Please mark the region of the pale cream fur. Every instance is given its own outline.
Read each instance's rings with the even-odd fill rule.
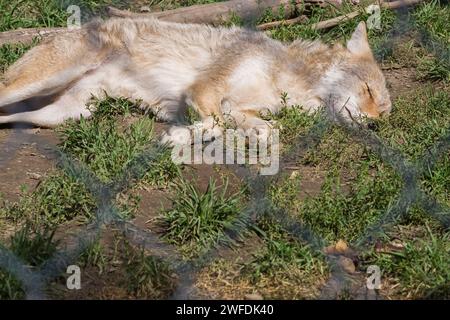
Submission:
[[[277,112],[285,105],[280,101],[283,93],[287,93],[289,104],[302,106],[306,110],[314,110],[323,105],[334,118],[350,122],[365,117],[377,117],[382,113],[389,113],[391,105],[384,78],[371,53],[364,22],[358,26],[346,47],[341,45],[329,46],[317,41],[312,42],[299,40],[287,45],[269,38],[265,34],[238,28],[215,28],[211,26],[162,22],[154,19],[111,19],[104,22],[92,22],[80,30],[69,34],[60,35],[33,48],[7,70],[0,88],[0,109],[33,97],[54,95],[53,102],[37,110],[22,112],[0,116],[0,123],[17,122],[28,122],[40,126],[53,127],[70,118],[89,117],[92,111],[86,106],[93,95],[101,97],[106,94],[113,97],[123,97],[142,102],[142,107],[151,109],[160,120],[178,122],[188,105],[192,106],[201,116],[203,129],[213,131],[212,136],[222,134],[219,123],[231,119],[241,128],[256,128],[261,132],[270,131],[270,124],[258,117],[258,113],[266,111]],[[174,127],[164,139],[175,143],[182,143],[188,140],[189,131],[184,127]]]

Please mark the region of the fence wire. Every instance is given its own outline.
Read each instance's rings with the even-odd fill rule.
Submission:
[[[324,117],[310,129],[307,134],[297,137],[292,149],[280,160],[280,172],[274,176],[261,176],[244,167],[233,167],[236,175],[242,178],[249,186],[251,197],[246,207],[224,233],[219,244],[197,258],[186,262],[178,253],[177,248],[161,240],[157,234],[140,228],[120,216],[115,203],[116,196],[136,183],[155,163],[164,147],[155,143],[133,160],[116,180],[110,183],[102,183],[87,166],[56,148],[43,137],[28,133],[18,126],[2,145],[2,150],[7,150],[0,159],[0,167],[4,167],[14,158],[14,154],[24,141],[36,143],[38,149],[54,154],[60,169],[84,185],[96,201],[97,207],[95,218],[81,231],[76,235],[72,246],[58,251],[38,269],[31,269],[11,251],[4,247],[0,247],[0,268],[10,273],[21,282],[27,299],[46,299],[46,284],[63,274],[68,266],[76,263],[81,253],[96,241],[101,230],[112,225],[120,230],[132,243],[151,251],[152,255],[160,258],[169,263],[180,279],[170,299],[190,299],[194,289],[197,273],[216,259],[223,248],[236,241],[260,218],[269,217],[276,221],[292,236],[300,241],[308,244],[313,251],[323,254],[323,249],[328,245],[327,241],[313,231],[307,226],[291,218],[284,209],[274,207],[267,195],[269,184],[280,176],[285,165],[302,159],[308,151],[314,148],[321,142],[324,135],[334,125]],[[442,138],[415,163],[408,161],[401,151],[390,146],[373,132],[364,127],[342,126],[359,142],[365,145],[400,176],[403,182],[403,187],[397,199],[375,223],[367,227],[366,232],[350,246],[360,252],[369,247],[382,235],[386,227],[396,223],[407,214],[413,205],[420,206],[446,228],[450,228],[450,209],[445,205],[440,203],[421,189],[419,179],[425,173],[432,170],[440,158],[450,150],[450,131]],[[450,61],[449,50],[431,37],[427,31],[417,27],[410,18],[410,7],[396,10],[397,18],[389,37],[382,46],[388,48],[393,45],[394,39],[412,30],[418,30],[420,43],[442,61]],[[329,284],[337,285],[338,290],[344,290],[352,279],[342,268],[336,255],[328,254],[326,259],[331,271],[328,284],[323,287],[320,298],[336,298],[340,292],[328,293]]]

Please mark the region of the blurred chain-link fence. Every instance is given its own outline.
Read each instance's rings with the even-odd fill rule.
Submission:
[[[328,243],[308,227],[294,220],[283,210],[274,207],[267,195],[269,185],[278,176],[264,176],[252,174],[252,171],[244,167],[236,168],[236,174],[245,179],[249,186],[251,198],[246,207],[236,218],[236,223],[226,230],[222,245],[218,245],[196,259],[186,262],[177,252],[176,248],[162,241],[157,234],[139,228],[121,217],[115,204],[116,195],[130,187],[134,182],[139,180],[154,164],[163,148],[157,144],[151,146],[131,163],[116,181],[106,184],[102,182],[83,164],[55,148],[43,138],[27,133],[20,128],[16,128],[6,141],[1,144],[2,154],[0,161],[0,167],[5,167],[23,142],[35,142],[38,148],[53,149],[59,168],[83,184],[96,200],[98,208],[94,219],[76,237],[75,245],[57,252],[38,269],[32,270],[8,249],[0,246],[0,268],[9,272],[21,282],[28,299],[45,299],[45,285],[67,271],[67,266],[76,264],[81,253],[96,240],[101,229],[113,224],[121,230],[131,242],[150,250],[152,254],[168,261],[173,269],[179,276],[179,281],[171,299],[185,299],[190,297],[195,283],[197,271],[214,261],[223,247],[232,240],[237,238],[261,216],[269,215],[278,222],[293,236],[310,245],[311,249],[322,253]],[[412,163],[398,150],[388,145],[373,132],[363,127],[347,126],[346,130],[359,142],[371,149],[382,161],[392,167],[403,181],[403,187],[395,204],[388,209],[377,222],[367,228],[364,234],[351,246],[356,250],[361,250],[371,245],[383,232],[385,226],[396,223],[400,218],[408,213],[408,209],[414,205],[418,205],[440,222],[445,228],[450,228],[450,211],[448,207],[439,203],[420,188],[419,178],[425,172],[433,169],[438,159],[450,149],[450,132],[438,141],[431,150],[427,151],[419,161]],[[434,40],[425,30],[418,29],[412,22],[408,13],[409,8],[397,9],[397,19],[387,41],[381,45],[387,48],[392,45],[394,38],[398,37],[412,29],[419,30],[421,43],[438,58],[450,60],[448,49]],[[324,118],[314,125],[306,135],[299,136],[291,145],[295,146],[280,160],[280,169],[287,163],[300,160],[310,150],[319,144],[324,135],[333,124]],[[330,281],[340,290],[345,289],[348,279],[348,275],[337,261],[339,256],[328,254],[327,259],[331,272]],[[324,286],[322,298],[333,298]]]

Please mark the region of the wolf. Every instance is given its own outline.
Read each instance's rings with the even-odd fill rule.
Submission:
[[[318,41],[297,40],[288,44],[277,41],[260,32],[238,27],[216,27],[205,25],[173,23],[150,18],[117,18],[104,21],[94,21],[73,32],[58,35],[41,43],[30,50],[6,71],[0,82],[0,109],[9,113],[0,113],[0,124],[22,122],[44,127],[54,127],[69,119],[88,118],[93,113],[92,97],[124,97],[139,103],[140,107],[152,111],[158,120],[171,122],[175,125],[164,135],[163,141],[174,144],[183,144],[190,140],[192,126],[181,125],[187,108],[192,107],[202,119],[196,126],[213,138],[223,134],[224,123],[231,121],[240,129],[255,129],[260,136],[269,135],[274,124],[260,117],[267,112],[276,113],[286,106],[280,97],[286,95],[290,105],[298,105],[308,113],[323,107],[333,119],[346,122],[361,121],[366,118],[376,118],[391,111],[391,103],[384,77],[370,49],[365,22],[361,22],[345,45],[340,44],[328,45]],[[48,97],[45,104],[30,110],[15,110],[14,105],[38,97]]]

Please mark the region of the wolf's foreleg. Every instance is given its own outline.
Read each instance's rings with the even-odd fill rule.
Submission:
[[[162,141],[173,144],[190,144],[194,142],[193,137],[194,131],[196,131],[202,135],[202,139],[204,142],[212,140],[222,135],[224,122],[221,108],[221,104],[224,96],[224,86],[219,83],[212,81],[207,78],[198,81],[187,90],[185,102],[187,106],[191,107],[199,114],[201,121],[193,125],[186,127],[173,127],[169,130],[169,134],[164,135]]]

